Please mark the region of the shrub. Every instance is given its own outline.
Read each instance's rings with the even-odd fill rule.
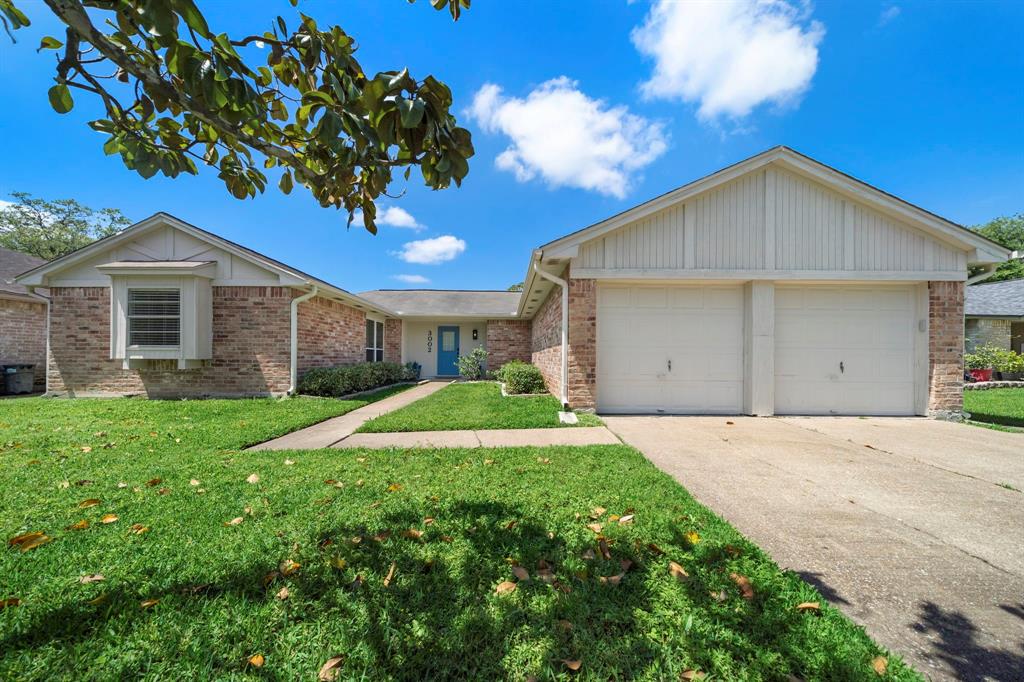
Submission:
[[[506,382],[505,376],[507,371],[519,366],[524,366],[529,364],[520,360],[512,360],[499,367],[493,374],[496,379],[501,382]]]
[[[414,380],[416,376],[411,369],[398,363],[376,362],[326,368],[314,368],[305,373],[299,381],[298,392],[307,395],[327,397],[340,397],[353,393],[365,391],[392,384]]]
[[[1024,356],[1021,355],[1010,349],[997,349],[993,354],[993,366],[995,370],[1004,374],[1015,374],[1024,372]]]
[[[498,374],[506,386],[506,391],[511,394],[545,393],[546,389],[543,377],[539,369],[533,365],[519,361],[513,361],[499,368]]]
[[[1000,349],[993,346],[987,345],[975,349],[974,353],[966,353],[964,357],[965,369],[994,369]]]
[[[465,355],[459,356],[457,360],[457,365],[460,376],[469,380],[478,380],[484,377],[487,357],[487,351],[480,347],[476,347],[469,354]]]

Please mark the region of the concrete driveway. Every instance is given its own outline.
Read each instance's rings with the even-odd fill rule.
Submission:
[[[675,478],[695,496],[773,556],[782,567],[799,573],[883,645],[905,657],[923,673],[936,679],[1024,680],[1024,492],[1024,434],[1003,433],[971,426],[913,418],[607,417],[609,428]]]

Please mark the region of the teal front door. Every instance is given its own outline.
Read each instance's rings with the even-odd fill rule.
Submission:
[[[437,375],[442,376],[454,376],[458,375],[457,359],[459,355],[459,326],[438,326],[438,332]]]

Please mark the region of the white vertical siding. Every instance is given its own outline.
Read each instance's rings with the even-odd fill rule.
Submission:
[[[685,206],[680,204],[667,209],[586,244],[581,247],[577,262],[583,267],[596,268],[623,268],[678,269],[685,267],[684,232],[683,228]]]
[[[844,226],[844,203],[842,198],[819,185],[802,180],[789,173],[776,171],[775,219],[775,248],[776,268],[786,270],[799,269],[832,270],[843,270]]]
[[[687,206],[695,211],[695,253],[694,266],[699,269],[759,269],[764,267],[764,171],[760,171],[738,179],[718,189],[696,198]]]

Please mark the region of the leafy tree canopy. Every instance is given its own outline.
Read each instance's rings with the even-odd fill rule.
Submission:
[[[50,200],[35,198],[24,192],[13,192],[16,202],[0,207],[0,246],[48,260],[53,260],[85,246],[94,240],[114,234],[128,226],[131,222],[118,209],[108,208],[96,210],[85,206],[72,199]]]
[[[1011,216],[998,217],[984,224],[973,227],[978,233],[992,240],[1009,249],[1024,252],[1024,213],[1018,213]],[[1019,258],[999,265],[993,275],[982,281],[993,282],[1024,278],[1024,261]]]
[[[417,80],[405,69],[366,75],[355,57],[356,41],[338,26],[321,28],[313,18],[301,13],[289,23],[279,15],[263,34],[233,37],[213,30],[193,0],[44,0],[46,6],[66,27],[64,35],[43,38],[38,49],[57,51],[55,83],[48,91],[51,107],[60,114],[71,111],[79,94],[99,98],[106,115],[88,125],[106,135],[105,154],[119,154],[125,165],[143,176],[197,174],[198,163],[214,167],[231,195],[243,200],[265,190],[268,169],[280,168],[279,189],[287,195],[296,184],[306,188],[322,206],[347,210],[350,224],[356,209],[361,209],[365,229],[375,233],[375,200],[388,189],[396,169],[407,177],[416,165],[426,185],[436,190],[462,184],[473,149],[470,133],[455,123],[450,88],[432,76]],[[0,0],[0,19],[10,35],[31,22],[12,0]],[[429,0],[436,9],[447,9],[455,21],[471,0]]]
[[[524,282],[518,282],[508,287],[507,291],[512,292],[519,292],[523,291],[524,287]]]

